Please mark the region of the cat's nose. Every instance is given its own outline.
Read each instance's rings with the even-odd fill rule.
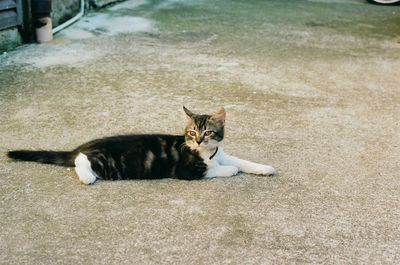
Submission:
[[[196,140],[196,142],[198,143],[199,147],[202,142],[202,140]]]

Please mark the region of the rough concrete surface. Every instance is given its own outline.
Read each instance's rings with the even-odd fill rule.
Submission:
[[[0,264],[395,264],[400,262],[400,77],[400,7],[382,7],[359,0],[239,1],[176,1],[129,1],[89,15],[56,36],[54,42],[43,45],[28,45],[0,57]],[[181,133],[185,122],[182,104],[198,112],[211,112],[221,105],[227,108],[226,152],[254,161],[271,164],[277,168],[279,176],[267,178],[244,174],[235,177],[191,182],[175,180],[101,182],[89,186],[81,185],[72,170],[56,166],[13,162],[6,158],[5,151],[18,148],[67,150],[94,138],[118,134],[147,132]]]

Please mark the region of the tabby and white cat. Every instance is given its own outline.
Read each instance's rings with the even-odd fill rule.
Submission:
[[[32,161],[69,167],[74,167],[81,183],[92,184],[98,179],[107,180],[146,179],[173,178],[191,180],[221,176],[229,177],[235,175],[240,171],[248,173],[264,175],[272,175],[276,173],[273,167],[243,160],[226,154],[223,149],[224,128],[226,113],[223,107],[212,115],[196,115],[184,107],[185,112],[190,118],[183,135],[128,135],[109,137],[95,140],[84,144],[71,151],[38,151],[20,150],[7,152],[9,157],[16,160]]]

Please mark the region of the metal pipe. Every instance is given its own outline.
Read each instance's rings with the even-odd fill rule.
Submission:
[[[72,18],[62,24],[58,26],[52,30],[52,33],[55,34],[61,30],[69,26],[74,23],[81,18],[84,14],[84,8],[85,4],[84,0],[81,0],[80,3],[80,10],[78,14]]]

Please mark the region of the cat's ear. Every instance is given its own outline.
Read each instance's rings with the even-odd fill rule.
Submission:
[[[192,118],[194,114],[184,106],[183,105],[183,109],[187,115],[191,118]]]
[[[213,119],[217,121],[219,121],[223,124],[225,124],[226,114],[224,107],[220,107],[212,116]]]

